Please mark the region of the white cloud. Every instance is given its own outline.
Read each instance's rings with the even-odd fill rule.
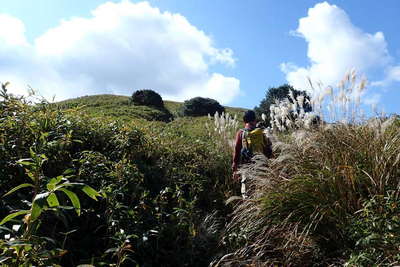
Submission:
[[[0,27],[0,41],[2,44],[2,46],[25,45],[27,45],[27,42],[25,38],[25,27],[23,23],[18,19],[13,17],[6,14],[0,14],[0,25],[2,25],[2,27]]]
[[[216,99],[232,99],[240,94],[240,82],[238,79],[230,77],[226,77],[218,73],[214,73],[206,78],[202,84],[196,85],[188,90],[189,94],[186,94],[185,99],[190,98],[190,92],[194,91],[198,92],[198,96],[206,97],[210,97]],[[229,88],[229,90],[225,89]]]
[[[382,98],[381,94],[375,93],[369,95],[364,99],[363,103],[367,105],[375,106],[376,105],[381,101],[381,96]]]
[[[400,66],[388,66],[386,70],[385,77],[384,79],[380,81],[376,81],[371,84],[374,86],[388,86],[394,82],[400,82]]]
[[[108,93],[131,94],[135,89],[148,88],[156,90],[164,97],[182,100],[196,96],[205,96],[214,98],[223,103],[231,102],[240,92],[239,80],[233,77],[226,77],[218,73],[211,73],[209,67],[214,64],[234,65],[233,50],[216,48],[211,38],[191,24],[183,15],[163,12],[146,2],[134,3],[125,0],[119,3],[106,2],[93,10],[91,18],[73,18],[65,20],[36,39],[32,45],[25,41],[24,26],[18,19],[5,15],[0,15],[0,25],[8,25],[9,30],[0,30],[0,81],[9,80],[18,84],[29,84],[41,90],[45,96],[55,95],[59,99],[98,93]],[[7,43],[13,43],[12,52],[18,51],[20,53],[3,53],[8,48]]]
[[[345,11],[334,5],[324,2],[315,5],[314,7],[309,9],[307,17],[301,18],[297,29],[294,35],[304,38],[308,45],[307,55],[310,61],[310,65],[306,67],[300,67],[290,62],[281,64],[281,69],[286,75],[287,81],[295,87],[303,89],[310,89],[307,78],[308,77],[313,81],[321,82],[326,85],[331,85],[335,86],[343,77],[346,72],[354,68],[360,73],[364,73],[372,69],[385,67],[389,63],[391,58],[388,53],[386,41],[382,32],[378,32],[374,34],[367,33],[353,25]]]
[[[392,81],[400,82],[400,66],[391,66],[388,71],[387,78],[388,79]]]

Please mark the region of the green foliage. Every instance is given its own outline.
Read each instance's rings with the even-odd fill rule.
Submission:
[[[223,220],[228,211],[223,202],[231,189],[229,161],[230,152],[218,151],[204,127],[205,117],[195,121],[183,118],[169,123],[157,122],[112,120],[89,115],[78,108],[62,109],[60,105],[73,105],[65,102],[58,105],[43,103],[33,105],[11,97],[5,92],[0,105],[0,193],[1,217],[3,225],[0,229],[0,258],[15,265],[23,262],[41,266],[48,265],[75,266],[82,264],[92,264],[98,266],[129,266],[133,264],[152,266],[205,266],[217,251],[218,243],[218,229],[211,232],[203,223],[208,214],[217,212],[218,220]],[[20,243],[26,232],[30,235],[29,242]],[[21,225],[19,232],[11,231],[13,224]],[[107,101],[102,95],[98,101]],[[101,104],[91,110],[101,109]]]
[[[168,123],[154,120],[155,107],[129,105],[129,97],[105,95],[86,97],[55,104],[41,103],[31,104],[26,99],[13,97],[3,85],[0,95],[0,245],[0,263],[5,266],[76,266],[82,264],[101,266],[206,266],[214,259],[220,258],[234,265],[278,265],[307,266],[318,265],[381,266],[398,264],[400,203],[398,193],[398,181],[400,166],[399,119],[375,120],[355,125],[328,125],[307,131],[296,131],[291,135],[282,133],[275,145],[276,159],[269,161],[269,166],[260,168],[261,175],[248,180],[249,199],[239,202],[233,207],[224,203],[237,189],[232,182],[231,164],[230,135],[212,129],[206,117],[180,117]],[[167,101],[165,106],[175,114],[181,107],[181,103]],[[229,113],[237,114],[241,109],[226,108]]]
[[[125,96],[111,95],[95,95],[91,96],[86,96],[59,102],[54,105],[68,112],[82,112],[86,113],[92,117],[97,117],[104,121],[105,119],[116,120],[127,122],[154,121],[160,121],[169,122],[172,114],[175,118],[181,116],[182,103],[170,101],[164,101],[165,109],[158,109],[153,107],[132,105],[130,103],[129,97]],[[242,115],[244,109],[239,108],[225,107],[226,111],[232,114]]]
[[[348,220],[352,221],[347,228],[350,238],[355,241],[355,248],[345,266],[391,266],[400,262],[400,257],[398,250],[400,243],[400,203],[399,196],[397,191],[389,191],[386,196],[377,195],[363,203],[363,208]]]
[[[93,117],[97,117],[103,119],[108,118],[114,120],[116,119],[128,122],[145,120],[150,121],[160,121],[169,122],[173,117],[169,109],[163,108],[157,108],[152,106],[138,105],[132,105],[128,96],[106,95],[96,95],[92,96],[86,96],[63,101],[53,105],[62,109],[71,111],[72,112],[76,112],[80,111],[88,114]],[[171,105],[165,105],[169,107]]]
[[[58,259],[60,254],[65,251],[61,248],[57,248],[54,241],[52,246],[46,245],[51,238],[41,235],[43,221],[48,210],[56,213],[60,213],[69,208],[67,202],[59,195],[62,191],[70,198],[73,210],[80,216],[80,200],[78,196],[67,188],[77,188],[92,198],[97,200],[99,193],[89,186],[82,183],[74,183],[69,180],[73,176],[68,176],[65,172],[53,178],[49,177],[45,170],[50,158],[41,152],[51,152],[47,148],[54,147],[62,148],[66,143],[64,138],[57,146],[52,139],[57,133],[47,131],[52,124],[50,118],[58,117],[58,113],[47,109],[46,105],[41,104],[34,108],[27,105],[7,94],[6,88],[3,87],[2,95],[3,99],[1,113],[1,146],[4,151],[11,145],[10,154],[3,154],[1,161],[3,171],[1,181],[5,183],[2,189],[7,188],[21,178],[29,179],[31,183],[22,183],[10,189],[7,193],[3,194],[8,207],[13,211],[1,220],[0,225],[4,225],[15,221],[18,229],[12,232],[13,237],[8,240],[0,241],[1,264],[20,266],[41,265],[57,262],[49,259]],[[14,136],[21,124],[25,126],[23,136]],[[20,138],[21,142],[28,141],[21,147],[17,147],[15,138]],[[16,220],[20,215],[25,215],[23,220]],[[70,138],[71,132],[67,132],[65,137]],[[18,195],[21,201],[11,196]],[[10,109],[14,110],[13,114],[8,113]],[[18,194],[24,189],[25,194]],[[63,204],[62,206],[59,200],[60,196]],[[9,228],[1,228],[9,232]],[[24,156],[18,160],[14,159]],[[1,215],[6,211],[2,210]],[[33,117],[28,115],[38,115]]]
[[[164,108],[164,104],[162,99],[160,95],[156,92],[152,90],[146,89],[142,89],[144,90],[138,90],[133,93],[131,97],[131,101],[136,105],[140,105],[151,106],[158,108]]]
[[[182,114],[185,116],[206,116],[209,114],[213,115],[217,112],[220,114],[225,111],[225,108],[218,103],[218,101],[208,98],[196,97],[185,101],[182,107]]]
[[[295,98],[300,95],[305,95],[306,100],[304,104],[304,111],[309,112],[313,110],[309,102],[310,98],[305,91],[301,91],[294,89],[291,85],[285,84],[278,87],[273,87],[269,88],[266,92],[265,98],[261,100],[260,104],[254,108],[255,112],[260,119],[262,114],[265,114],[267,119],[267,124],[269,124],[270,112],[270,106],[276,103],[276,101],[280,101],[288,98],[291,103],[292,101],[288,96],[290,91],[292,91]]]
[[[156,92],[152,90],[146,89],[142,89],[144,90],[138,90],[133,93],[130,99],[131,103],[132,103],[136,106],[147,106],[154,109],[160,113],[162,114],[155,114],[152,116],[154,120],[157,120],[167,122],[172,120],[173,119],[173,115],[172,114],[169,110],[164,107],[164,103],[160,95]]]

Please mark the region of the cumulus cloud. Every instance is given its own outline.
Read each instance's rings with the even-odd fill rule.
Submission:
[[[4,47],[9,47],[15,45],[27,45],[27,42],[25,36],[25,27],[23,23],[18,19],[6,14],[0,14],[0,25],[2,25],[2,27],[0,27],[0,39]]]
[[[228,48],[222,49],[216,48],[211,38],[193,25],[183,15],[167,12],[163,12],[146,2],[134,3],[126,0],[119,3],[108,2],[97,7],[88,18],[77,17],[62,21],[59,25],[40,36],[31,44],[26,41],[24,24],[19,20],[8,15],[0,15],[0,25],[7,25],[8,30],[0,26],[0,81],[9,80],[19,87],[23,84],[29,84],[43,92],[44,96],[55,95],[59,99],[98,93],[107,93],[130,94],[136,89],[149,88],[156,90],[164,97],[181,100],[196,96],[204,96],[214,98],[223,103],[230,103],[240,92],[240,81],[234,77],[227,77],[219,73],[211,73],[210,66],[214,64],[223,64],[231,68],[235,63],[232,50]]]
[[[381,100],[382,95],[377,93],[374,93],[369,95],[364,99],[363,103],[367,105],[376,106]]]
[[[308,45],[307,57],[309,58],[310,65],[305,67],[301,67],[289,62],[280,64],[281,69],[286,75],[287,81],[295,87],[303,89],[310,89],[308,81],[308,77],[313,81],[321,82],[326,85],[331,85],[335,86],[343,77],[346,72],[354,68],[360,73],[364,73],[375,68],[382,68],[389,64],[391,59],[387,49],[387,44],[382,32],[378,32],[373,34],[365,32],[353,25],[349,17],[345,11],[334,5],[324,2],[316,5],[308,10],[308,15],[300,20],[295,35],[305,39]]]
[[[371,84],[374,86],[388,86],[394,82],[400,82],[400,66],[388,66],[386,70],[386,74],[384,79],[380,81],[376,81]]]
[[[388,71],[387,75],[387,79],[390,81],[393,81],[400,82],[400,66],[391,66]]]

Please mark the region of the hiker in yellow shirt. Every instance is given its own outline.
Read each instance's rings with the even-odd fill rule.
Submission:
[[[272,144],[268,137],[264,133],[263,129],[255,127],[257,126],[255,111],[249,110],[244,113],[243,120],[245,124],[243,129],[239,130],[236,135],[235,147],[233,157],[232,170],[235,174],[240,163],[241,164],[250,162],[253,155],[257,153],[262,153],[268,158],[272,158]]]

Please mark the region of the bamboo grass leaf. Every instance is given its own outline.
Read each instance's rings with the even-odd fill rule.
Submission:
[[[46,193],[38,194],[35,198],[32,204],[31,213],[31,220],[34,221],[40,216],[43,210],[44,209],[45,209],[47,205],[45,204],[47,203],[46,200],[49,195],[49,194],[47,191]]]
[[[97,201],[97,197],[101,196],[100,193],[99,193],[91,187],[87,185],[84,185],[81,189],[83,192],[91,198]]]
[[[4,225],[3,224],[18,216],[29,213],[29,210],[20,210],[20,211],[10,214],[3,219],[0,223],[0,225]]]
[[[55,193],[51,193],[47,198],[47,202],[49,205],[49,207],[56,207],[60,205],[57,197]]]
[[[57,184],[62,180],[63,176],[57,176],[57,177],[50,179],[49,183],[46,186],[49,191],[50,191],[54,190]]]
[[[80,201],[76,194],[73,192],[69,190],[64,188],[60,188],[59,190],[65,193],[69,198],[78,215],[79,217],[81,212],[80,207]]]
[[[15,187],[5,194],[2,196],[4,197],[9,195],[20,189],[28,187],[34,187],[34,185],[29,183],[23,183],[25,184],[21,184]]]

